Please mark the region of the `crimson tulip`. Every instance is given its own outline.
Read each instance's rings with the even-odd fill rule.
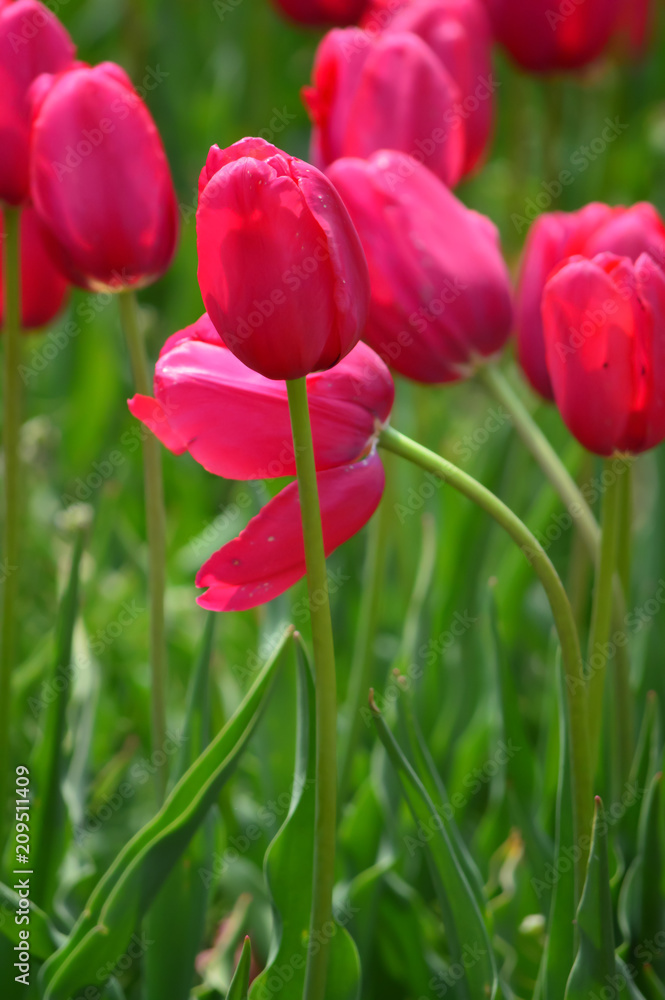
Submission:
[[[548,279],[543,296],[543,317],[548,364],[556,403],[568,428],[587,449],[599,455],[609,456],[616,452],[638,453],[655,446],[665,439],[665,274],[648,254],[643,254],[635,261],[609,253],[601,253],[592,260],[573,256]]]
[[[534,389],[543,397],[550,400],[554,398],[546,357],[541,314],[541,303],[544,286],[549,275],[565,258],[576,255],[591,258],[604,251],[629,257],[634,261],[645,251],[665,267],[665,224],[655,208],[646,202],[629,208],[608,206],[600,203],[591,203],[576,213],[557,212],[541,215],[531,229],[524,252],[517,301],[518,350],[521,365]]]
[[[615,33],[621,4],[625,0],[586,0],[580,3],[572,2],[566,6],[554,4],[549,0],[484,0],[489,10],[496,36],[519,64],[526,69],[535,72],[548,72],[581,68],[596,59],[605,49]]]
[[[398,150],[410,155],[415,162],[423,162],[449,186],[454,186],[462,175],[467,154],[464,121],[459,112],[461,92],[453,76],[426,42],[411,31],[388,31],[375,36],[356,27],[331,31],[323,40],[316,55],[312,86],[304,89],[303,96],[313,122],[312,157],[317,166],[324,167],[341,157],[355,156],[365,158],[381,148]]]
[[[74,283],[88,289],[117,291],[145,286],[165,272],[175,252],[178,230],[178,206],[163,145],[151,115],[123,70],[114,64],[105,63],[95,67],[80,66],[55,77],[43,76],[34,85],[31,163],[31,187],[35,206],[49,235],[55,259]]]
[[[264,377],[245,367],[221,341],[206,314],[197,323],[166,341],[155,371],[155,398],[136,396],[129,402],[130,411],[150,428],[170,450],[179,455],[186,451],[213,474],[241,480],[294,476],[296,471],[285,382]],[[327,555],[363,527],[377,508],[384,486],[384,471],[374,445],[379,428],[388,420],[394,397],[394,385],[386,366],[367,345],[360,343],[337,366],[323,373],[309,374],[307,384],[326,551]],[[217,611],[242,610],[270,601],[306,574],[297,484],[293,481],[264,507],[239,536],[206,561],[197,578],[197,585],[210,589],[199,600],[200,605]]]
[[[346,25],[356,23],[367,5],[367,0],[274,0],[277,7],[289,17],[295,21],[310,25]]]
[[[197,226],[199,264],[198,278],[206,310],[223,341],[244,364],[270,379],[295,379],[336,365],[357,343],[365,326],[369,297],[367,266],[357,233],[341,200],[329,180],[314,167],[283,152],[261,139],[244,139],[224,151],[213,145],[200,178]]]
[[[370,32],[375,32],[387,28],[391,23],[396,13],[410,4],[413,0],[370,0],[359,22],[361,27]]]
[[[17,2],[0,6],[0,151],[0,199],[12,205],[19,205],[27,200],[29,192],[29,151],[31,114],[28,93],[34,79],[44,72],[57,73],[66,69],[74,60],[75,48],[66,30],[51,11],[37,0],[17,0]]]
[[[465,207],[430,171],[398,152],[382,151],[365,160],[345,158],[329,167],[329,175],[345,200],[359,233],[368,259],[372,296],[365,339],[397,372],[423,383],[452,382],[469,374],[478,356],[487,357],[501,350],[509,335],[513,316],[509,275],[501,253],[497,230],[489,219]]]
[[[67,280],[55,265],[47,250],[41,225],[33,208],[25,207],[21,214],[21,274],[22,330],[38,329],[51,322],[62,308],[69,286]],[[2,282],[2,271],[0,267],[0,327],[2,322],[4,308]],[[3,219],[0,211],[0,242],[3,235]]]

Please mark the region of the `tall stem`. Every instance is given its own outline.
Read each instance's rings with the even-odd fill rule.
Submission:
[[[325,929],[332,917],[336,831],[337,785],[336,738],[337,706],[335,661],[323,535],[306,382],[304,378],[287,382],[287,387],[296,462],[306,563],[316,681],[316,798],[312,904],[310,924],[310,943],[317,942],[319,948],[309,947],[303,1000],[323,1000],[328,972],[330,936]]]
[[[599,760],[603,707],[603,697],[608,656],[607,647],[612,621],[614,575],[617,567],[619,543],[618,530],[621,511],[621,489],[610,465],[611,459],[606,462],[609,483],[603,499],[601,531],[602,535],[600,552],[596,565],[592,620],[589,641],[588,661],[589,679],[588,685],[589,741],[592,765],[594,774]]]
[[[615,724],[617,736],[617,765],[618,785],[621,789],[629,777],[633,758],[635,737],[630,686],[630,665],[626,647],[620,646],[617,651],[614,667],[615,697]],[[623,593],[624,606],[628,603],[630,596],[632,541],[632,504],[633,492],[631,467],[627,465],[625,472],[619,481],[620,501],[618,556],[618,573]],[[619,625],[620,629],[625,628],[625,609]],[[616,582],[615,584],[615,605],[616,603]]]
[[[20,512],[19,483],[20,472],[19,447],[21,394],[19,381],[21,322],[20,211],[20,210],[4,207],[5,232],[4,279],[5,299],[4,346],[3,430],[4,462],[4,511],[2,567],[1,575],[4,580],[0,664],[0,854],[4,844],[6,831],[3,820],[9,787],[10,749],[10,696],[11,674],[16,662],[17,630],[17,610]]]
[[[441,478],[487,512],[510,536],[523,551],[535,570],[548,596],[560,642],[565,676],[570,728],[570,748],[575,826],[575,838],[582,855],[576,869],[576,890],[579,899],[585,871],[593,814],[592,775],[588,747],[586,693],[580,644],[572,609],[561,580],[543,548],[526,526],[505,504],[481,484],[449,462],[391,428],[384,428],[379,439],[380,446],[397,454]]]
[[[153,750],[162,752],[166,738],[167,659],[165,633],[164,599],[166,580],[166,523],[160,445],[153,433],[146,433],[143,439],[143,457],[146,519],[149,561],[151,699],[152,737]],[[148,361],[138,314],[138,306],[133,292],[125,292],[119,296],[120,314],[128,348],[136,391],[143,395],[151,395],[152,389]],[[168,778],[165,767],[157,767],[155,773],[156,792],[159,807],[163,802]]]

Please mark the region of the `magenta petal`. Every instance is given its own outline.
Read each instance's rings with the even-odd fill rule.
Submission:
[[[240,535],[212,556],[201,569],[196,580],[197,586],[209,588],[206,594],[198,599],[198,603],[211,610],[223,611],[246,610],[265,603],[277,597],[305,574],[305,560],[297,482],[293,482],[267,504]],[[373,452],[361,462],[321,472],[318,476],[325,549],[328,555],[359,531],[368,521],[378,506],[384,489],[385,478],[382,464],[377,452]]]
[[[132,399],[128,400],[128,407],[133,416],[140,420],[149,428],[162,444],[175,454],[183,454],[187,449],[187,442],[169,424],[168,415],[160,402],[150,397],[137,394]]]

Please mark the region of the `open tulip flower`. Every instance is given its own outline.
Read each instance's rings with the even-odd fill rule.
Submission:
[[[29,151],[31,116],[29,90],[36,77],[43,73],[58,73],[68,68],[74,61],[75,48],[65,28],[48,8],[37,0],[18,0],[14,3],[0,4],[0,199],[12,205],[19,205],[29,198]]]
[[[587,449],[601,456],[610,456],[615,452],[637,453],[656,447],[665,437],[665,274],[648,254],[642,254],[635,263],[626,257],[603,252],[591,260],[574,256],[551,276],[545,287],[543,302],[543,316],[548,364],[556,403],[568,428]]]
[[[24,331],[37,330],[45,326],[55,318],[63,306],[69,286],[68,281],[52,260],[46,245],[42,228],[34,209],[30,207],[24,207],[21,214],[21,237],[22,327]],[[0,327],[2,323],[4,306],[2,269],[0,269]],[[0,237],[4,236],[2,215],[0,211]]]
[[[285,382],[263,377],[242,364],[222,342],[206,314],[197,323],[166,341],[155,371],[155,397],[136,396],[128,403],[132,413],[146,424],[176,455],[188,451],[194,459],[214,474],[239,481],[294,476],[296,471]],[[362,528],[377,508],[384,486],[383,466],[373,445],[379,428],[388,420],[394,397],[394,385],[385,364],[367,345],[360,343],[335,368],[308,376],[307,383],[327,555]],[[306,573],[297,485],[294,481],[268,504],[237,539],[227,544],[202,567],[196,584],[210,589],[198,601],[211,610],[241,610],[259,605],[279,595]]]
[[[263,140],[247,138],[225,150],[213,145],[200,178],[197,229],[199,260],[198,278],[206,310],[219,335],[243,363],[268,378],[294,380],[335,365],[357,344],[365,325],[369,299],[369,279],[362,247],[342,200],[326,176],[310,165],[283,152]]]
[[[54,257],[73,282],[87,289],[118,291],[145,286],[155,280],[167,269],[175,252],[178,230],[177,202],[163,145],[150,114],[123,69],[111,62],[94,67],[80,66],[54,77],[43,74],[32,88],[33,111],[31,159],[31,187],[34,204],[50,238]]]
[[[304,24],[329,26],[338,25],[346,25],[356,23],[366,7],[368,0],[274,0],[276,6],[284,13],[293,20]]]
[[[469,376],[478,357],[489,357],[501,350],[509,336],[512,322],[511,282],[501,252],[497,230],[489,219],[465,207],[432,172],[398,152],[380,151],[366,160],[351,158],[339,160],[330,167],[329,174],[344,199],[361,238],[369,264],[372,295],[365,340],[399,373],[422,383],[445,383]]]
[[[564,259],[578,255],[591,258],[605,251],[636,260],[643,253],[647,253],[660,264],[665,266],[665,224],[656,209],[648,203],[640,203],[630,208],[591,203],[576,213],[547,213],[538,218],[530,231],[523,258],[516,309],[519,359],[523,369],[534,389],[546,399],[553,400],[554,396],[546,356],[541,313],[541,300],[547,278]]]
[[[304,89],[303,96],[313,122],[312,157],[317,166],[324,168],[340,157],[367,157],[379,149],[398,150],[425,164],[449,186],[454,186],[462,176],[467,158],[465,125],[459,111],[462,94],[453,75],[426,41],[411,31],[386,31],[377,35],[357,28],[332,30],[322,41],[315,60],[312,86]]]

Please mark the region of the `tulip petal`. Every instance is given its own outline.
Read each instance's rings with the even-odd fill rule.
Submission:
[[[197,577],[197,586],[210,588],[197,601],[202,607],[218,611],[246,610],[273,600],[306,574],[305,559],[297,482],[293,482],[267,504],[240,535],[212,556],[201,569]],[[379,504],[385,484],[384,470],[379,455],[375,451],[363,461],[318,473],[318,480],[326,556],[354,535],[367,523]]]

